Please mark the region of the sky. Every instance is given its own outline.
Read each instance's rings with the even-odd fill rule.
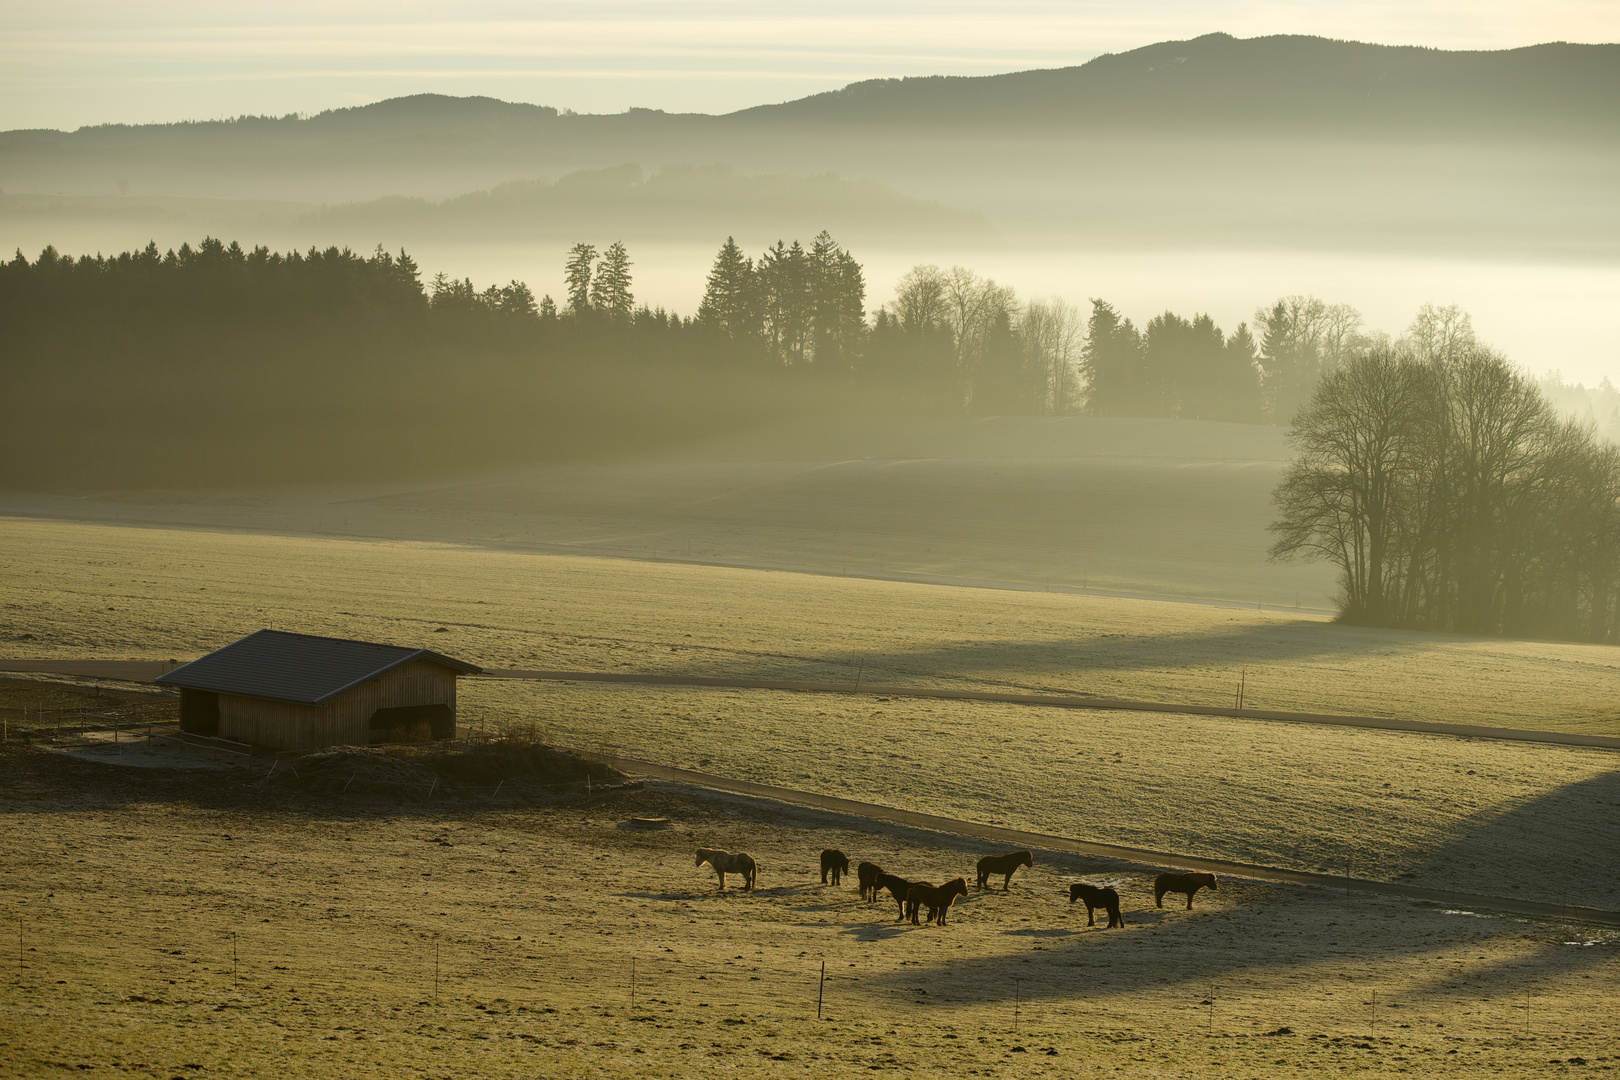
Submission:
[[[831,0],[813,5],[741,0],[617,0],[567,3],[476,0],[467,3],[184,0],[6,0],[0,31],[0,130],[306,113],[422,92],[488,96],[602,113],[638,106],[677,111],[720,112],[803,96],[866,78],[932,74],[981,74],[1078,64],[1099,54],[1221,30],[1241,37],[1293,33],[1449,48],[1507,48],[1554,40],[1620,42],[1620,2],[1612,0],[1323,0],[1082,0],[1066,3],[1011,0],[1001,3],[898,0]]]

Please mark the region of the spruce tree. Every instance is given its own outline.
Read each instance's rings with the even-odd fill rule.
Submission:
[[[759,323],[754,284],[754,264],[742,252],[732,237],[728,237],[718,253],[708,278],[704,296],[697,317],[700,324],[716,330],[733,341],[751,340],[759,333]]]
[[[623,241],[615,241],[603,254],[597,266],[594,280],[591,286],[590,301],[596,312],[618,323],[629,324],[634,308],[634,298],[631,288],[630,261]]]
[[[593,267],[596,257],[595,245],[577,242],[570,250],[568,259],[565,265],[565,280],[567,285],[569,310],[575,318],[586,318],[591,312],[590,293]]]

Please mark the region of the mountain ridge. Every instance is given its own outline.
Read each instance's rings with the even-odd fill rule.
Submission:
[[[1159,42],[1121,53],[1105,53],[1082,64],[975,76],[939,75],[869,79],[786,102],[761,104],[722,114],[684,113],[641,107],[613,114],[579,114],[551,106],[476,95],[463,97],[424,93],[315,113],[146,124],[98,124],[67,131],[33,128],[0,132],[0,146],[20,137],[96,137],[127,133],[352,135],[359,126],[376,136],[504,128],[553,127],[629,128],[651,124],[717,128],[792,119],[846,122],[929,118],[959,125],[966,120],[1018,124],[1066,119],[1103,127],[1154,122],[1177,129],[1188,124],[1266,122],[1306,113],[1320,119],[1390,125],[1458,118],[1493,110],[1488,123],[1553,121],[1555,126],[1592,125],[1606,131],[1620,126],[1620,44],[1545,43],[1506,50],[1444,50],[1421,46],[1393,46],[1298,35],[1279,35],[1242,39],[1216,32],[1188,40]],[[1113,110],[1100,118],[1063,114],[1087,104]],[[960,111],[965,96],[977,109]]]

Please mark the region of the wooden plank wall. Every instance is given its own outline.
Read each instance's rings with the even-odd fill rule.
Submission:
[[[376,709],[444,703],[456,712],[456,672],[432,661],[420,660],[390,672],[379,679],[364,683],[324,706],[307,706],[220,694],[219,702],[219,737],[280,749],[311,750],[334,745],[367,745],[370,718]]]

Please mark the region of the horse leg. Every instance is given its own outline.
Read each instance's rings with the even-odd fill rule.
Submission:
[[[1009,871],[1005,876],[1003,890],[1005,892],[1010,890],[1010,879],[1015,871]]]
[[[1197,890],[1195,889],[1188,892],[1187,899],[1186,910],[1192,910],[1193,904],[1193,898]]]
[[[1088,918],[1088,927],[1094,927],[1094,909],[1088,902],[1087,906]]]
[[[1156,907],[1162,908],[1162,900],[1164,893],[1156,889],[1155,892],[1155,897]]]

